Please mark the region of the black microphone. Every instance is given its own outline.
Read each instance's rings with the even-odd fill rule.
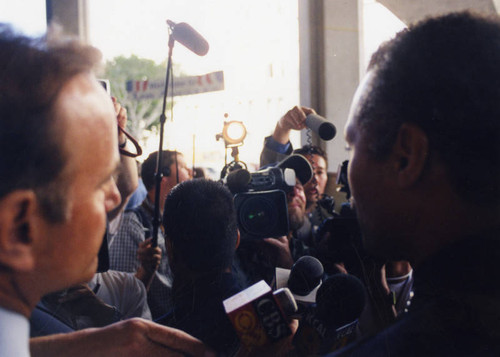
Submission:
[[[298,309],[294,317],[299,318],[307,311],[307,308],[316,302],[316,293],[321,285],[324,274],[324,269],[322,264],[317,258],[310,256],[303,256],[296,261],[289,272],[288,280],[286,286],[294,296]]]
[[[229,172],[226,178],[226,184],[230,191],[234,194],[248,191],[248,186],[250,183],[252,178],[250,172],[245,169],[239,169]]]
[[[179,23],[176,23],[170,20],[167,20],[167,24],[172,28],[172,37],[177,41],[196,54],[200,56],[206,55],[209,49],[209,45],[207,41],[193,28],[188,24],[183,22]]]
[[[309,294],[317,287],[321,284],[324,272],[323,266],[317,258],[310,256],[303,256],[296,261],[291,268],[287,286],[294,295],[305,296]]]
[[[321,139],[326,141],[330,140],[334,138],[336,134],[336,130],[335,126],[324,118],[319,115],[315,114],[310,114],[306,116],[305,125],[317,134],[318,134]]]
[[[316,304],[309,307],[303,318],[299,321],[299,327],[293,339],[293,343],[297,351],[298,355],[321,355],[331,352],[344,346],[354,339],[354,333],[357,325],[358,319],[364,309],[365,301],[365,292],[364,287],[361,281],[353,275],[343,274],[335,274],[323,282],[318,291],[316,297]]]

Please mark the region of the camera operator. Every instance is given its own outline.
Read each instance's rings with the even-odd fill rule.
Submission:
[[[306,159],[300,156],[302,163],[300,164],[292,156],[287,158],[278,164],[277,166],[283,169],[289,168],[294,170],[296,174],[296,181],[295,185],[286,195],[289,226],[289,231],[286,236],[262,238],[261,239],[247,238],[242,234],[241,244],[236,252],[235,265],[235,269],[240,275],[241,285],[248,286],[261,280],[265,280],[271,287],[274,283],[275,275],[275,268],[280,267],[289,269],[298,258],[305,255],[312,255],[313,251],[305,242],[297,237],[297,232],[303,225],[306,218],[306,199],[303,186],[312,178],[312,170]]]
[[[263,149],[260,156],[260,165],[264,166],[278,162],[282,160],[293,153],[300,154],[307,158],[313,169],[313,177],[308,183],[304,184],[304,191],[306,198],[306,212],[307,218],[298,232],[298,237],[306,241],[307,245],[314,245],[314,240],[312,234],[323,221],[323,220],[332,216],[332,211],[318,204],[320,199],[325,198],[325,190],[328,178],[327,171],[327,156],[325,151],[318,146],[310,145],[305,145],[302,147],[294,150],[289,140],[290,136],[291,130],[302,130],[306,128],[305,122],[308,114],[316,114],[315,110],[304,106],[295,106],[279,119],[272,135],[265,138]]]

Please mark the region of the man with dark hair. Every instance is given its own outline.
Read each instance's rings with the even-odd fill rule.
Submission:
[[[348,177],[367,251],[381,260],[408,260],[414,268],[414,298],[406,316],[374,337],[343,351],[346,356],[498,355],[500,351],[500,310],[499,305],[500,289],[496,281],[499,274],[500,243],[499,239],[500,217],[500,89],[500,21],[498,17],[484,18],[467,13],[455,13],[418,23],[401,32],[391,41],[381,46],[372,58],[368,72],[355,96],[345,134],[351,153]]]
[[[128,272],[135,272],[137,278],[143,282],[148,291],[148,302],[153,318],[156,319],[169,311],[172,305],[172,274],[169,267],[162,227],[158,231],[158,247],[152,247],[152,236],[155,196],[156,190],[155,177],[158,152],[153,152],[143,163],[141,169],[141,176],[147,191],[147,195],[141,205],[125,212],[116,235],[112,236],[109,243],[110,269]],[[162,175],[160,186],[160,211],[162,211],[166,196],[176,184],[193,178],[192,174],[186,163],[182,154],[176,151],[164,150],[162,154],[162,161],[160,165],[160,171]],[[138,259],[138,251],[140,257],[151,257],[153,258]]]
[[[304,189],[307,201],[306,204],[307,213],[312,213],[315,208],[316,210],[316,203],[325,193],[326,185],[328,180],[327,169],[328,158],[326,152],[318,146],[306,144],[300,148],[293,150],[293,153],[302,155],[308,159],[313,169],[313,179],[305,185]]]
[[[182,182],[172,190],[166,199],[163,220],[170,264],[174,274],[173,291],[174,308],[170,314],[163,319],[165,324],[181,329],[198,338],[219,352],[225,355],[234,353],[238,346],[237,337],[223,308],[222,301],[241,290],[231,272],[231,266],[239,238],[235,209],[232,195],[221,183],[203,179]]]
[[[35,40],[16,34],[6,25],[0,23],[0,174],[0,356],[30,356],[28,319],[36,303],[45,294],[87,281],[94,275],[97,265],[97,254],[105,232],[106,215],[121,202],[113,177],[119,163],[117,126],[112,101],[97,81],[92,71],[100,58],[100,53],[95,49],[71,40],[58,38],[53,32],[43,39]],[[172,346],[179,351],[202,353],[204,349],[192,338],[176,331],[140,319],[111,326],[100,334],[95,330],[76,335],[70,334],[64,335],[64,351],[71,355],[72,349],[80,351],[97,344],[107,336],[106,342],[118,340],[124,331],[128,331],[130,352],[137,351],[137,345],[152,352],[160,350],[168,352],[167,346]],[[60,338],[55,337],[48,343],[32,344],[34,353],[50,355],[47,349],[58,350]],[[123,355],[124,344],[111,347],[116,354]],[[179,339],[186,345],[179,350],[178,342],[172,339]],[[101,344],[103,355],[110,348]]]
[[[186,163],[182,154],[178,152],[169,150],[164,150],[162,154],[162,162],[160,166],[161,167],[162,181],[166,183],[164,190],[168,191],[160,196],[164,199],[168,193],[176,184],[184,181],[186,177],[192,178],[192,174]],[[144,184],[148,193],[155,189],[155,178],[156,166],[158,155],[157,151],[150,154],[146,160],[142,163],[141,170],[141,177],[143,178]],[[179,167],[179,176],[180,174],[179,182],[177,182],[177,167]]]

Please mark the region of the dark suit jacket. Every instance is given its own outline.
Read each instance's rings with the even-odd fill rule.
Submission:
[[[373,337],[347,347],[330,356],[500,356],[500,287],[498,280],[500,273],[500,229],[490,233],[466,238],[441,251],[416,268],[414,286],[415,296],[410,307],[410,311],[398,322]]]

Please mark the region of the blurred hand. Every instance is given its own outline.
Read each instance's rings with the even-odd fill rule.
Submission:
[[[120,105],[115,97],[112,97],[112,99],[115,111],[117,118],[117,122],[118,126],[122,129],[126,129],[127,117],[127,112],[125,108]],[[125,134],[121,131],[119,131],[119,144],[123,144],[126,140],[126,138]]]
[[[270,249],[271,254],[275,261],[275,265],[282,268],[289,269],[291,268],[294,262],[290,251],[288,238],[286,236],[282,236],[277,238],[264,238],[263,241]]]
[[[316,112],[312,109],[307,107],[301,106],[295,106],[286,113],[277,123],[274,131],[272,136],[275,141],[284,145],[289,142],[290,132],[292,130],[301,130],[305,128],[305,120],[308,114],[313,114]]]
[[[162,253],[160,247],[153,247],[152,242],[152,238],[149,238],[144,241],[140,243],[137,252],[137,257],[140,262],[142,267],[147,271],[145,272],[151,273],[155,271],[159,265],[161,261]]]
[[[64,334],[58,334],[30,339],[30,351],[32,357],[47,357],[51,356],[68,357],[130,357],[145,356],[152,357],[159,356],[163,357],[176,356],[216,356],[214,352],[204,345],[201,341],[182,331],[157,324],[151,321],[137,318],[126,320],[101,328],[92,328]]]
[[[311,114],[315,114],[314,110],[310,108],[302,106],[296,106],[291,109],[279,120],[278,125],[280,127],[284,130],[301,130],[305,128],[305,122],[307,115]]]

